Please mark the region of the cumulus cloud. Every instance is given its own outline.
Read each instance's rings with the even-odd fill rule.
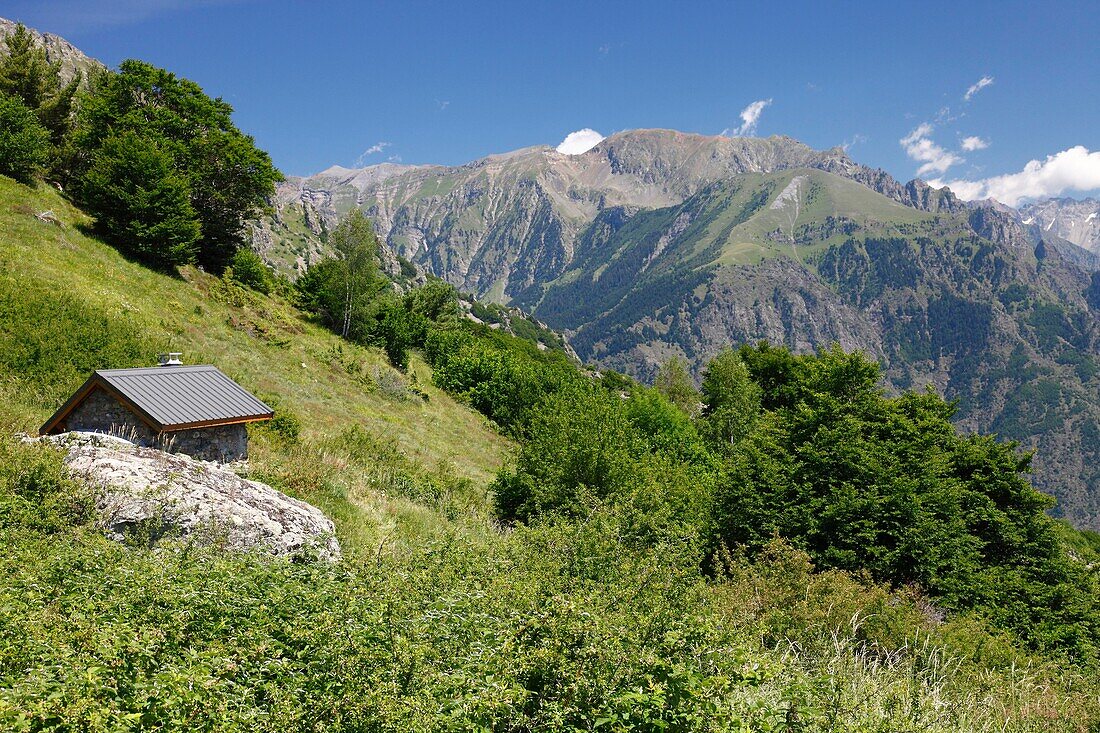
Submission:
[[[1100,189],[1100,151],[1091,152],[1083,146],[1076,146],[1040,160],[1031,160],[1019,172],[977,180],[928,181],[930,185],[937,187],[948,186],[956,195],[965,200],[993,198],[1009,206],[1016,206],[1021,200],[1057,196],[1070,191],[1085,192]]]
[[[744,136],[755,133],[757,124],[761,116],[764,109],[774,101],[770,98],[765,100],[758,100],[751,103],[742,110],[740,117],[742,124],[736,128],[728,128],[722,131],[722,135]]]
[[[368,157],[380,153],[387,147],[391,146],[390,142],[381,141],[368,148],[359,155],[354,164],[358,167],[364,166]]]
[[[989,147],[989,142],[978,136],[969,136],[962,139],[961,144],[962,149],[966,151],[972,151],[981,150]]]
[[[583,153],[589,150],[603,140],[604,136],[595,130],[588,128],[585,128],[569,133],[556,148],[557,152],[569,155],[575,155]]]
[[[930,136],[934,129],[932,125],[926,122],[920,124],[905,137],[899,141],[909,157],[915,161],[922,163],[917,172],[918,177],[933,173],[943,174],[952,166],[964,160],[954,153],[945,149],[934,142]]]
[[[963,97],[964,101],[969,101],[973,96],[986,87],[994,83],[994,79],[990,76],[982,76],[977,82],[969,87]]]

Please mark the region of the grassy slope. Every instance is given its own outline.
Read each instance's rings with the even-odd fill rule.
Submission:
[[[748,220],[732,229],[717,260],[718,264],[755,264],[767,257],[786,255],[803,260],[845,239],[846,235],[837,235],[806,246],[792,246],[782,241],[782,237],[797,238],[804,227],[822,224],[828,217],[855,221],[864,229],[890,232],[899,225],[915,224],[933,219],[930,215],[894,202],[860,184],[823,171],[807,169],[796,169],[759,177],[762,184],[771,183],[772,191],[768,204]],[[768,236],[773,232],[779,232],[779,239]],[[777,201],[786,190],[787,194],[782,201]]]
[[[220,280],[189,268],[180,279],[155,273],[125,258],[79,229],[88,219],[49,187],[33,191],[0,176],[0,231],[4,232],[0,262],[0,287],[43,285],[79,298],[88,308],[123,318],[146,333],[159,348],[184,352],[185,362],[212,362],[259,394],[272,396],[301,419],[305,438],[336,434],[350,425],[360,425],[372,434],[390,439],[412,460],[431,467],[447,462],[458,475],[484,485],[494,474],[510,450],[509,442],[496,433],[481,416],[430,385],[430,371],[421,360],[414,358],[412,369],[429,400],[408,396],[400,386],[403,378],[390,368],[381,352],[343,344],[324,329],[304,321],[293,309],[271,298],[250,298],[246,302],[218,296]],[[20,428],[31,428],[47,417],[57,405],[28,399]],[[51,209],[61,222],[60,226],[39,221],[33,213]],[[74,375],[73,389],[82,377]]]

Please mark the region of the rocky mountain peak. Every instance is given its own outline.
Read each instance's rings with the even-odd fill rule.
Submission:
[[[47,60],[51,63],[60,62],[62,83],[68,83],[79,71],[86,80],[91,70],[104,68],[103,64],[87,55],[64,38],[50,33],[41,33],[33,29],[29,29],[37,44],[45,49]],[[16,30],[18,22],[0,17],[0,55],[7,55],[8,49],[4,39]]]

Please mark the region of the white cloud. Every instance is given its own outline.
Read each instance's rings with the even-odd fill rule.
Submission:
[[[964,101],[969,101],[973,96],[986,87],[994,83],[994,79],[990,76],[982,76],[977,82],[969,87],[963,97]]]
[[[942,174],[953,165],[962,162],[962,158],[936,144],[930,136],[934,129],[932,125],[926,122],[920,124],[905,137],[899,141],[910,158],[923,164],[917,170],[917,176],[923,176],[933,172]]]
[[[978,136],[970,136],[962,139],[961,144],[962,149],[966,151],[972,151],[981,150],[989,147],[989,142]]]
[[[1077,146],[1047,157],[1044,161],[1034,160],[1028,162],[1020,172],[973,181],[963,180],[944,181],[940,180],[929,181],[930,185],[937,187],[948,186],[956,195],[965,200],[993,198],[1009,206],[1016,206],[1021,200],[1057,196],[1069,191],[1085,192],[1100,189],[1100,151],[1091,152],[1083,146]]]
[[[846,139],[840,146],[844,151],[848,151],[853,146],[867,142],[868,140],[867,136],[856,132],[850,139]]]
[[[740,114],[742,124],[736,128],[728,128],[722,131],[721,135],[744,136],[755,133],[757,124],[761,116],[764,109],[774,101],[770,98],[765,100],[758,100],[753,102],[744,108]]]
[[[603,140],[604,136],[595,130],[588,128],[584,128],[568,134],[556,148],[557,152],[569,155],[575,155],[583,153],[589,150]]]
[[[381,141],[368,148],[359,155],[355,162],[355,167],[361,167],[365,165],[366,159],[373,155],[383,152],[384,149],[391,146],[390,142]]]

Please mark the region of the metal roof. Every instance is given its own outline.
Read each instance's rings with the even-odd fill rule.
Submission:
[[[266,419],[273,416],[273,410],[212,365],[164,366],[144,368],[97,370],[84,385],[43,427],[42,434],[50,432],[97,386],[102,386],[133,408],[154,427],[161,431]]]

